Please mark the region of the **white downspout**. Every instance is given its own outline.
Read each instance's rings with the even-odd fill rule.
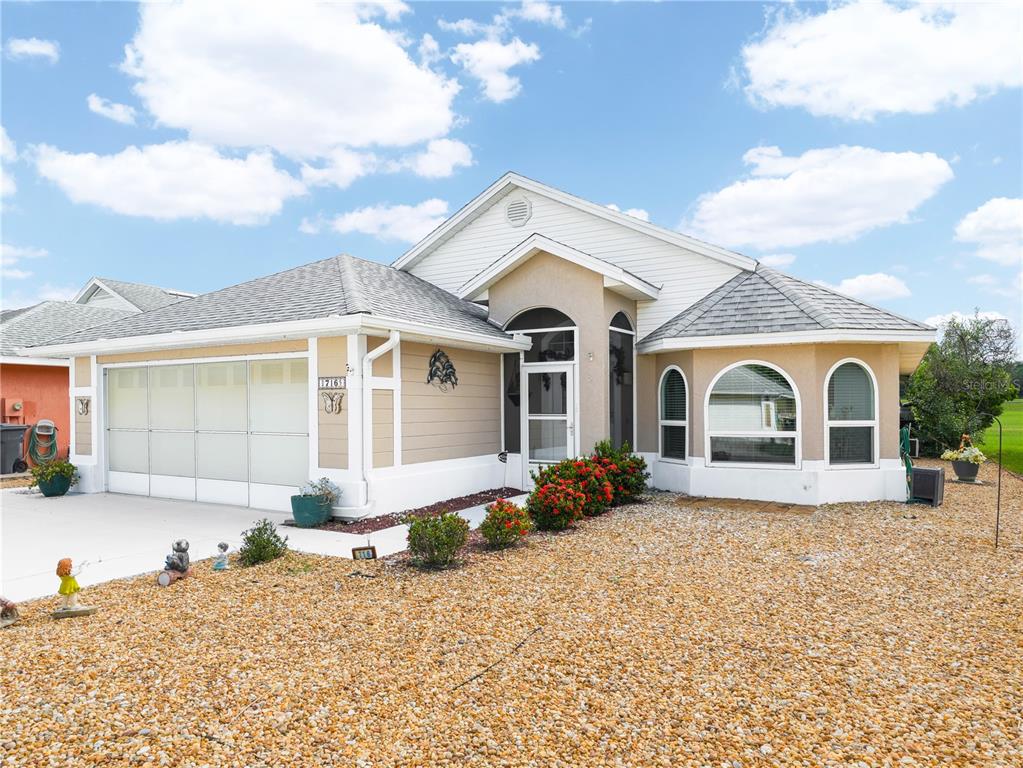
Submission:
[[[397,347],[400,340],[400,333],[393,330],[389,332],[388,339],[385,343],[366,353],[362,360],[363,400],[363,479],[368,482],[368,473],[373,467],[373,427],[372,404],[373,382],[372,363],[378,358]]]

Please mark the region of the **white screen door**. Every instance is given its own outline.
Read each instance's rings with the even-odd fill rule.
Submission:
[[[575,420],[573,366],[545,366],[539,367],[524,367],[526,406],[523,410],[523,434],[527,449],[527,461],[523,462],[525,475],[524,482],[529,483],[529,472],[541,465],[555,463],[576,454],[575,441]]]

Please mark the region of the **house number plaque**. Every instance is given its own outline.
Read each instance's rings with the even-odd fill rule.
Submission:
[[[347,377],[343,376],[338,377],[318,377],[318,389],[347,389]]]

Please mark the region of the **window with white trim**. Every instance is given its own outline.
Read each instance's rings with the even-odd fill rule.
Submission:
[[[875,463],[875,438],[877,427],[877,413],[874,382],[866,367],[857,362],[850,361],[843,363],[832,371],[827,384],[827,432],[829,464],[842,466],[862,464],[871,465]]]
[[[662,375],[660,387],[659,408],[660,454],[662,458],[685,461],[687,457],[687,389],[684,377],[678,367],[669,367]]]
[[[707,426],[710,464],[754,464],[780,466],[796,464],[798,432],[796,394],[787,377],[779,370],[763,364],[749,363],[736,366],[721,374],[714,384],[709,396]]]

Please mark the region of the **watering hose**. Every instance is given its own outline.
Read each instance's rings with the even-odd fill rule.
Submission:
[[[57,445],[57,428],[53,426],[51,434],[40,435],[37,431],[38,425],[33,425],[30,431],[29,438],[29,446],[28,450],[29,456],[36,465],[40,465],[57,457],[58,450]]]

